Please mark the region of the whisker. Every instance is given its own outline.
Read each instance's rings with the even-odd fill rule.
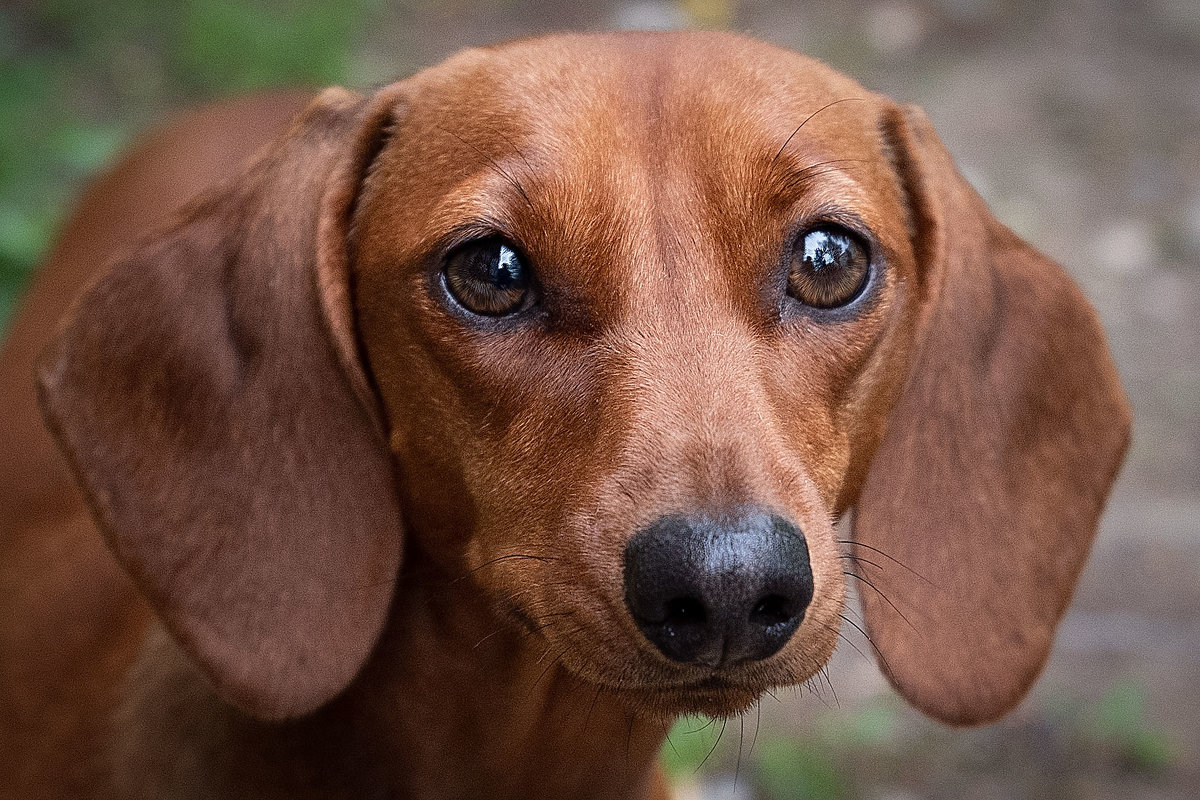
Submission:
[[[865,621],[860,609],[846,607],[844,610],[845,613],[853,614],[856,620],[861,624],[865,624]]]
[[[444,127],[437,125],[438,129],[452,136],[465,145],[471,148],[478,154],[489,162],[494,169],[511,184],[515,187],[517,191],[527,204],[532,208],[533,204],[524,189],[516,178],[503,169],[496,161],[477,146],[456,133]]]
[[[851,540],[837,540],[837,543],[850,545],[863,548],[878,554],[901,567],[934,588],[941,590],[941,587],[931,581],[923,575],[879,548],[864,543]]]
[[[704,758],[697,767],[695,771],[697,773],[702,769],[704,765],[716,750],[724,734],[727,722],[727,719],[723,719],[721,729],[716,740]]]
[[[740,770],[742,759],[742,750],[744,742],[744,722],[745,718],[744,714],[739,716],[739,739],[733,787],[736,790],[740,774]]]
[[[506,628],[501,627],[484,636],[473,645],[471,649],[473,650],[477,648],[486,641],[496,635],[502,632]]]
[[[755,703],[756,717],[756,722],[748,757],[752,758],[754,749],[761,724],[761,699]]]
[[[829,687],[834,698],[835,705],[840,711],[840,703],[838,696],[830,678],[827,664],[818,670],[818,673],[824,677],[826,683]]]
[[[826,710],[832,711],[833,708],[820,690],[820,684],[815,675],[803,683],[802,688],[807,689],[809,693],[816,697]]]
[[[506,142],[520,158],[529,172],[533,173],[534,171],[529,161],[523,152],[515,144],[509,136],[497,129],[493,128],[492,131],[494,133]]]
[[[666,736],[666,741],[668,745],[671,749],[674,755],[678,758],[680,755],[677,749],[674,745],[670,737],[670,730],[668,729]]]
[[[507,605],[517,598],[532,591],[559,586],[564,586],[575,585],[575,581],[559,581],[527,586],[507,596],[502,602],[503,605]]]
[[[768,165],[769,168],[776,162],[788,145],[804,126],[821,112],[836,105],[846,102],[853,101],[866,101],[866,98],[856,97],[849,97],[839,99],[826,104],[809,114],[795,129],[788,137]]]
[[[707,728],[715,725],[716,719],[710,717],[700,726],[684,732],[686,736],[689,735],[701,732]]]
[[[835,633],[842,641],[844,641],[853,649],[865,660],[874,662],[873,660],[866,656],[864,652],[858,647],[856,643],[843,634],[840,630],[834,628],[823,622],[819,623],[828,630]]]
[[[845,621],[854,627],[868,642],[877,654],[885,669],[889,675],[894,677],[895,673],[892,670],[885,656],[875,644],[872,639],[863,628],[844,615],[839,615]]]
[[[597,683],[596,691],[590,704],[585,718],[583,728],[586,731],[590,722],[591,717],[601,692],[603,690],[603,686]]]
[[[563,656],[564,656],[572,649],[568,647],[563,650],[550,662],[547,665],[532,685],[531,690],[536,688],[541,681],[550,671],[554,667],[559,663]]]
[[[505,631],[509,630],[524,636],[529,636],[552,627],[557,623],[559,618],[572,616],[572,611],[549,613],[537,616],[532,619],[533,626],[529,628],[520,628],[503,625],[480,639],[472,646],[472,650],[476,649],[487,640]]]
[[[918,630],[898,607],[880,590],[869,580],[852,571],[843,571],[843,575],[852,577],[863,583],[875,591],[901,618],[914,632],[920,635]]]
[[[451,586],[467,578],[483,568],[499,563],[511,560],[532,560],[540,562],[551,562],[561,560],[555,557],[521,553],[511,553],[490,560],[471,569],[462,575],[449,582]]]
[[[533,617],[532,621],[536,624],[539,624],[548,619],[552,620],[563,617],[573,616],[573,612],[569,611],[562,612],[548,613]],[[535,630],[542,630],[554,621],[545,625],[539,625]]]
[[[854,560],[857,563],[863,563],[875,567],[881,571],[881,572],[886,571],[884,567],[878,563],[865,558],[849,554],[840,554],[838,557],[842,559]]]

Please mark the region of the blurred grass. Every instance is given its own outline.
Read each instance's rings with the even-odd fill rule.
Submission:
[[[1111,758],[1131,771],[1156,772],[1172,767],[1177,758],[1174,747],[1167,734],[1148,720],[1149,688],[1137,682],[1126,680],[1111,687],[1095,706],[1081,714],[1080,734],[1090,746],[1108,750]]]
[[[15,299],[43,254],[85,178],[108,162],[130,137],[172,108],[273,85],[322,85],[347,82],[357,47],[372,19],[384,9],[383,0],[301,0],[253,3],[242,0],[181,0],[168,6],[146,0],[51,0],[0,6],[0,205],[0,333],[4,330]]]
[[[979,786],[1004,785],[1016,796],[1088,797],[1080,782],[1095,778],[1130,787],[1150,787],[1179,766],[1178,748],[1165,731],[1151,720],[1147,686],[1126,678],[1089,699],[1066,690],[1029,703],[1022,712],[997,725],[973,729],[951,729],[912,714],[894,694],[877,695],[852,707],[829,709],[792,728],[760,722],[755,714],[723,722],[689,716],[675,725],[661,753],[663,767],[684,797],[728,796],[761,800],[847,800],[858,797],[971,796]]]
[[[699,717],[685,717],[675,725],[662,751],[662,765],[673,783],[685,786],[699,777],[733,773],[734,781],[753,789],[754,796],[774,800],[843,800],[856,796],[844,760],[847,755],[881,750],[897,737],[897,697],[882,696],[857,709],[823,714],[809,730],[781,731],[762,726],[755,715],[723,722]]]

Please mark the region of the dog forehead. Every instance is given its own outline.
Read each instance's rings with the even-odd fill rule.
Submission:
[[[777,119],[782,130],[806,107],[841,98],[867,95],[855,81],[811,58],[734,34],[696,31],[675,33],[627,33],[549,36],[492,47],[467,50],[415,76],[412,82],[420,100],[442,114],[457,117],[467,110],[496,124],[506,117],[520,118],[524,128],[536,128],[539,121],[558,124],[585,123],[593,129],[626,125],[641,129],[653,124],[688,125],[697,121],[673,115],[700,113],[735,118],[759,117],[768,124]]]
[[[391,174],[423,187],[426,195],[489,195],[486,207],[502,194],[522,205],[537,192],[588,217],[598,193],[633,194],[650,187],[658,198],[670,194],[672,180],[752,190],[768,162],[799,169],[830,158],[875,158],[879,151],[874,103],[879,99],[848,78],[812,59],[730,33],[559,35],[464,52],[407,80],[395,162],[404,166]]]
[[[876,99],[852,80],[811,59],[733,34],[696,33],[566,35],[466,51],[406,81],[394,139],[374,169],[361,208],[378,213],[381,226],[361,225],[361,232],[378,231],[403,257],[431,251],[461,230],[501,232],[532,256],[542,279],[560,283],[581,299],[596,295],[624,307],[638,298],[655,303],[655,286],[675,295],[689,281],[705,296],[721,289],[712,276],[726,271],[731,287],[752,286],[758,278],[743,254],[766,229],[782,231],[796,214],[791,204],[803,192],[809,208],[862,206],[857,215],[870,221],[873,191],[859,181],[879,179],[865,172],[822,170],[817,181],[788,183],[786,176],[824,163],[878,158],[878,132],[871,106]]]

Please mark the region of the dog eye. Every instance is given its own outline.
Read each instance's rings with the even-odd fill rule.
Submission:
[[[827,309],[845,305],[857,297],[865,285],[869,274],[870,260],[866,245],[859,237],[843,229],[835,227],[820,227],[810,230],[797,239],[792,251],[787,292],[802,303],[816,308]]]
[[[497,236],[465,243],[457,247],[447,255],[444,271],[446,287],[457,302],[472,313],[488,316],[504,316],[525,309],[530,293],[530,271],[523,256],[511,245]]]

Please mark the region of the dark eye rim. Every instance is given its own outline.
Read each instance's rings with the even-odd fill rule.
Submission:
[[[878,299],[878,289],[883,282],[886,269],[886,259],[873,232],[856,215],[836,213],[816,215],[802,219],[787,229],[780,258],[780,273],[781,317],[799,316],[825,322],[840,322],[852,320],[873,309]],[[867,258],[866,276],[857,291],[845,303],[830,307],[821,307],[808,304],[790,294],[788,287],[792,253],[808,234],[821,229],[832,230],[855,239],[864,250]]]
[[[541,294],[540,286],[532,260],[527,253],[513,238],[500,231],[472,227],[448,236],[435,250],[431,280],[441,298],[441,304],[449,309],[457,316],[478,325],[508,326],[528,316],[538,305]],[[450,260],[455,254],[468,247],[486,245],[497,241],[515,251],[529,272],[528,284],[521,303],[514,311],[496,314],[491,314],[474,310],[461,301],[450,286],[448,274]]]

